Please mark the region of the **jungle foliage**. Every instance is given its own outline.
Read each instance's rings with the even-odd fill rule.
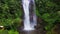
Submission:
[[[36,9],[37,11],[36,12],[38,17],[42,18],[45,22],[46,20],[46,25],[48,25],[44,28],[47,30],[51,30],[51,29],[54,25],[55,24],[59,22],[60,22],[60,4],[59,0],[36,0]]]

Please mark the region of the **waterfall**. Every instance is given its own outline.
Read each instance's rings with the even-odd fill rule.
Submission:
[[[34,0],[22,0],[22,2],[24,13],[24,30],[34,30],[35,28],[34,27],[36,24],[36,15],[34,11],[35,11],[35,5]]]

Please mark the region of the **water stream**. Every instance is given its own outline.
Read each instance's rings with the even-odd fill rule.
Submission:
[[[24,13],[24,29],[22,30],[34,30],[35,29],[34,26],[36,26],[36,19],[35,8],[35,4],[34,0],[22,0],[22,2]]]

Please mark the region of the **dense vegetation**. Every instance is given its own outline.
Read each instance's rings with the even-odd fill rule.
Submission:
[[[22,20],[21,18],[23,14],[22,6],[21,3],[22,5],[21,0],[0,0],[0,25],[2,25],[6,27],[7,26],[12,28],[10,29],[12,29],[16,30],[16,26],[17,28],[20,24]],[[45,29],[48,31],[50,31],[55,24],[56,23],[60,22],[60,0],[35,0],[36,6],[36,13],[37,17],[42,18],[45,22],[46,24]],[[11,32],[11,31],[10,30],[10,32]]]
[[[37,11],[37,16],[41,17],[43,20],[47,22],[47,26],[45,28],[49,30],[51,27],[51,25],[52,27],[55,22],[60,22],[60,4],[59,0],[36,0],[36,5],[37,9],[36,13]]]

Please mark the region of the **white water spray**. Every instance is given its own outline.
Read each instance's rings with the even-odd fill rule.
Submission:
[[[33,19],[34,20],[30,21],[31,18],[29,17],[31,16],[29,12],[31,12],[29,10],[30,6],[29,8],[31,2],[29,1],[32,1],[34,4],[34,0],[23,0],[22,1],[24,12],[24,30],[34,30],[34,26],[36,25],[36,18],[35,11],[32,17]],[[35,9],[34,7],[33,11]],[[31,8],[32,8],[32,7],[31,6]]]

